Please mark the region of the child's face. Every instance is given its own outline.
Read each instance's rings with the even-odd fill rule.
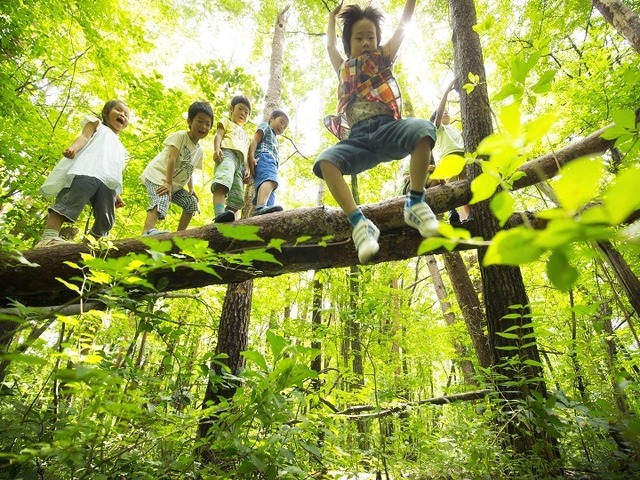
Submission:
[[[129,110],[126,105],[120,103],[116,103],[114,107],[107,113],[105,121],[105,125],[112,129],[113,133],[119,134],[122,130],[128,126],[129,122]]]
[[[272,129],[276,135],[281,135],[288,126],[289,121],[285,116],[280,115],[277,117],[269,120],[269,124]]]
[[[244,125],[248,121],[250,110],[248,106],[242,103],[238,103],[232,108],[231,113],[231,121],[240,126]]]
[[[443,112],[442,118],[441,121],[442,124],[446,125],[450,124],[450,120],[451,121],[449,113],[447,109],[446,108]]]
[[[202,112],[197,113],[193,119],[188,120],[189,130],[189,135],[191,139],[200,140],[206,137],[209,133],[212,127],[213,119],[208,115]]]
[[[365,54],[369,54],[375,51],[378,46],[378,42],[375,24],[370,20],[366,18],[363,18],[354,23],[350,43],[350,58],[355,58]]]

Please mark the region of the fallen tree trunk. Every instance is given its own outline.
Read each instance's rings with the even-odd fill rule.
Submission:
[[[146,279],[161,290],[167,291],[244,281],[251,278],[275,276],[286,273],[352,266],[359,262],[350,237],[351,229],[343,213],[337,208],[314,207],[282,212],[240,220],[237,224],[258,226],[260,236],[265,242],[242,242],[224,237],[215,225],[211,225],[157,237],[166,239],[176,236],[205,239],[214,252],[225,252],[264,247],[271,239],[281,239],[285,242],[280,252],[272,252],[279,263],[257,262],[249,268],[240,268],[236,266],[210,265],[220,277],[185,267],[154,272]],[[78,294],[56,279],[70,279],[79,275],[78,270],[68,266],[66,262],[80,263],[82,254],[90,251],[84,244],[66,244],[48,248],[32,250],[24,253],[25,259],[39,266],[30,267],[5,258],[0,269],[0,307],[10,306],[14,301],[29,306],[51,306],[76,301]],[[417,231],[405,225],[402,214],[404,198],[399,197],[362,207],[362,211],[380,228],[380,251],[372,263],[407,259],[415,256],[422,239]],[[600,138],[602,130],[555,152],[527,162],[522,168],[526,176],[517,181],[514,188],[519,189],[553,177],[562,165],[576,158],[602,152],[609,148],[613,142]],[[441,213],[470,202],[471,196],[468,182],[464,180],[427,189],[426,199],[436,213]],[[113,242],[118,249],[109,252],[107,256],[114,258],[133,253],[144,253],[148,248],[138,239],[126,239]],[[95,298],[97,290],[85,292],[84,299]],[[311,239],[299,245],[297,239],[308,235]],[[472,234],[476,233],[473,225],[469,227]],[[331,240],[323,241],[329,235]]]

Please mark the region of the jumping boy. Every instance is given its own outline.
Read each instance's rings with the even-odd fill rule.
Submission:
[[[379,230],[360,210],[343,175],[354,175],[385,162],[411,155],[410,170],[410,190],[404,209],[405,223],[418,230],[423,237],[438,235],[439,223],[424,199],[424,188],[436,135],[434,125],[426,120],[414,118],[401,119],[401,94],[391,69],[415,8],[415,0],[406,0],[400,24],[386,45],[380,46],[382,12],[369,5],[364,9],[357,5],[349,5],[342,11],[342,2],[330,13],[327,31],[327,49],[330,60],[339,78],[338,113],[345,116],[351,129],[349,137],[323,151],[316,160],[313,169],[317,176],[324,179],[332,195],[347,216],[353,227],[352,237],[361,263],[367,263],[379,250]],[[347,59],[343,60],[336,46],[336,18],[338,14],[343,23],[342,40]],[[337,131],[344,130],[337,125]]]
[[[213,182],[211,188],[213,195],[215,223],[230,222],[235,221],[235,212],[241,209],[244,205],[244,184],[249,178],[249,170],[247,162],[247,154],[250,142],[249,137],[242,127],[248,121],[251,110],[251,104],[245,96],[238,95],[233,97],[230,108],[231,118],[223,118],[218,122],[214,145],[214,159],[215,165]]]

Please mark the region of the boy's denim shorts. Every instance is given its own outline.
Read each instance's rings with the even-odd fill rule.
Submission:
[[[257,194],[260,187],[265,181],[271,181],[276,183],[276,188],[272,191],[266,204],[269,206],[274,205],[275,201],[275,197],[274,193],[279,183],[278,163],[275,157],[271,153],[265,152],[256,154],[256,162],[254,178],[255,195],[253,199],[253,203],[255,206],[257,199]]]
[[[333,164],[345,175],[354,175],[369,169],[381,163],[404,158],[414,150],[419,141],[426,137],[430,139],[432,148],[435,144],[436,134],[436,128],[430,121],[412,117],[396,120],[386,114],[370,118],[357,123],[351,130],[349,137],[326,149],[317,158],[313,167],[314,174],[322,179],[319,163],[323,161],[327,161]]]

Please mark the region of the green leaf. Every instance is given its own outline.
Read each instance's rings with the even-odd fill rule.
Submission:
[[[423,255],[436,249],[444,248],[450,251],[459,243],[449,238],[439,237],[430,237],[423,240],[418,248],[417,255]]]
[[[68,288],[73,291],[74,291],[79,294],[80,292],[80,288],[76,285],[69,282],[59,277],[56,277],[56,280],[60,281],[63,284]]]
[[[254,363],[264,371],[268,371],[269,370],[265,359],[263,355],[256,351],[240,351],[241,356]]]
[[[525,143],[530,144],[538,143],[549,131],[553,125],[556,119],[556,115],[552,113],[540,115],[532,121],[527,123],[526,128],[526,134]]]
[[[441,159],[433,172],[429,176],[430,179],[448,179],[459,175],[463,170],[466,164],[465,158],[459,155],[449,154]]]
[[[18,353],[4,353],[0,355],[0,359],[27,364],[34,365],[44,365],[48,363],[47,359],[33,355],[22,354]]]
[[[482,173],[473,180],[471,184],[472,198],[469,204],[474,204],[490,198],[495,192],[500,183],[500,179],[493,175]]]
[[[515,201],[509,192],[505,191],[500,191],[491,199],[490,208],[498,220],[501,227],[504,225],[513,213]]]
[[[543,74],[535,84],[531,87],[533,92],[537,94],[547,93],[547,92],[551,91],[552,85],[553,80],[557,71],[558,70],[548,70]]]
[[[523,84],[531,68],[522,56],[518,55],[512,58],[511,67],[511,77],[515,82]]]
[[[530,230],[523,227],[519,227],[506,231],[500,231],[496,234],[485,255],[483,263],[486,266],[498,264],[517,266],[537,260],[544,251],[533,242],[536,232]]]
[[[257,235],[260,227],[253,225],[233,225],[221,223],[217,224],[217,228],[224,237],[230,238],[235,240],[254,241],[263,241],[263,239]]]
[[[583,158],[564,165],[559,172],[559,177],[553,180],[550,184],[554,190],[562,207],[569,212],[575,212],[584,206],[594,198],[598,191],[600,183],[605,171],[605,168],[601,158]]]
[[[615,125],[630,131],[636,130],[636,116],[634,110],[628,109],[623,110],[618,110],[613,112],[612,115]]]
[[[603,197],[603,201],[609,214],[609,219],[611,224],[616,225],[624,221],[636,210],[640,208],[640,168],[636,167],[631,167],[620,172],[607,189]]]
[[[501,108],[499,116],[501,125],[512,137],[517,138],[519,135],[521,130],[521,126],[520,103],[516,101]]]
[[[517,85],[513,83],[506,83],[502,88],[493,98],[493,102],[498,102],[503,100],[507,98],[512,95],[514,96],[514,100],[520,100],[524,92],[524,88],[520,85]]]
[[[566,255],[562,250],[554,250],[547,262],[547,274],[551,282],[560,290],[565,292],[572,288],[579,276],[577,269],[570,264]]]
[[[272,330],[268,330],[266,334],[267,340],[272,352],[274,358],[277,359],[282,351],[289,343],[285,338],[275,334]]]

